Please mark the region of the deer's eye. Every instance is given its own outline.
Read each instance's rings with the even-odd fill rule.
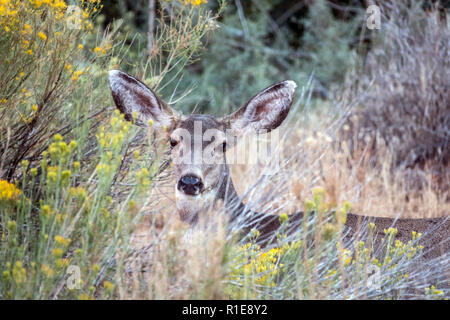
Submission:
[[[222,142],[222,143],[216,145],[214,151],[220,153],[218,154],[222,154],[226,152],[226,142]]]
[[[171,138],[170,141],[170,147],[173,148],[178,144],[178,141],[174,139]]]

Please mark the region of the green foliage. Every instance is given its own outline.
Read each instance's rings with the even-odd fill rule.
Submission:
[[[302,66],[302,71],[308,74],[313,73],[316,79],[323,87],[328,88],[333,84],[335,85],[343,80],[348,68],[351,64],[354,57],[353,51],[350,46],[356,37],[360,21],[357,16],[347,20],[339,20],[334,17],[327,2],[323,0],[315,1],[309,8],[308,15],[304,21],[304,32],[302,38],[302,49],[311,56]]]
[[[285,25],[275,26],[271,14],[279,2],[269,1],[259,1],[257,6],[251,3],[246,3],[247,9],[240,13],[238,9],[231,7],[225,12],[218,31],[214,34],[197,68],[201,73],[191,73],[182,79],[185,86],[195,82],[196,88],[184,101],[183,108],[187,111],[196,106],[198,112],[211,112],[220,116],[234,110],[263,88],[282,80],[291,79],[297,82],[299,86],[305,85],[313,74],[313,84],[317,92],[327,96],[328,90],[342,81],[353,58],[353,50],[350,46],[356,33],[357,18],[342,21],[335,18],[325,1],[316,1],[309,8],[308,16],[303,19],[291,19],[304,27],[303,36],[298,40],[299,33]],[[299,48],[295,48],[294,42],[301,43]]]

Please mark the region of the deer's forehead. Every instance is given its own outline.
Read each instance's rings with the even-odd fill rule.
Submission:
[[[208,115],[195,114],[190,116],[183,120],[179,121],[176,127],[177,129],[179,128],[184,129],[190,132],[190,133],[194,133],[194,130],[198,130],[201,129],[201,133],[204,134],[206,130],[213,129],[224,131],[224,125],[218,120],[212,116]]]

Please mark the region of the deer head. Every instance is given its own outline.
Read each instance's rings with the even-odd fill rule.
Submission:
[[[226,162],[225,152],[227,148],[232,147],[238,138],[248,134],[258,134],[262,132],[268,132],[278,127],[287,116],[293,101],[296,85],[293,81],[284,81],[273,85],[265,89],[256,95],[235,112],[222,118],[218,118],[208,115],[194,114],[186,116],[174,110],[143,83],[135,78],[123,72],[116,70],[111,70],[108,75],[114,103],[127,120],[135,119],[135,123],[140,126],[145,127],[151,124],[157,132],[166,136],[171,148],[171,158],[174,165],[175,189],[177,210],[182,220],[191,223],[195,223],[200,213],[220,199],[227,203],[238,199],[235,189],[231,181],[229,169]],[[242,211],[242,202],[235,207]]]

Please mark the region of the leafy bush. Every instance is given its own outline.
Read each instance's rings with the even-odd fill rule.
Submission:
[[[320,0],[313,3],[309,8],[308,15],[304,22],[304,32],[301,41],[303,50],[308,53],[310,57],[305,59],[302,64],[302,72],[309,74],[314,74],[316,82],[317,89],[323,96],[327,96],[327,90],[334,89],[344,78],[350,66],[354,63],[355,53],[351,47],[357,38],[362,16],[362,9],[356,12],[353,17],[350,16],[345,19],[338,20],[333,15],[328,3],[326,1]]]
[[[64,1],[33,1],[27,2],[13,1],[2,2],[2,9],[6,14],[2,14],[0,24],[2,29],[0,51],[4,58],[0,71],[2,75],[0,86],[1,90],[0,107],[2,121],[7,125],[0,127],[0,154],[1,152],[0,178],[12,179],[16,174],[21,161],[25,159],[31,162],[38,161],[40,154],[48,144],[48,139],[57,132],[64,133],[68,132],[81,123],[85,123],[88,118],[105,106],[105,95],[97,89],[106,83],[99,70],[104,69],[108,62],[108,51],[111,47],[111,38],[107,37],[96,39],[92,33],[93,27],[89,17],[96,14],[99,8],[98,1],[90,1],[81,6],[81,12],[78,21],[72,22],[75,18],[65,13],[67,6]],[[77,99],[86,96],[85,89],[91,87],[88,104],[77,103]],[[91,47],[87,47],[87,43],[96,43]]]
[[[2,181],[2,191],[7,193],[0,201],[1,212],[0,217],[2,239],[0,248],[1,256],[0,267],[3,273],[0,289],[0,297],[12,299],[69,298],[90,298],[96,296],[109,297],[114,286],[113,282],[104,280],[112,271],[108,267],[120,248],[126,248],[135,217],[132,213],[135,199],[149,186],[149,171],[144,168],[136,173],[136,185],[128,194],[120,206],[114,203],[112,196],[113,181],[120,165],[130,124],[121,117],[116,116],[111,119],[111,131],[107,135],[101,127],[98,136],[98,164],[93,168],[81,168],[80,162],[75,161],[78,144],[74,139],[68,144],[63,141],[61,135],[57,134],[47,150],[43,152],[39,170],[35,167],[30,169],[31,178],[24,176],[21,184],[24,193],[8,182]],[[30,165],[25,159],[22,163],[22,168],[25,173]],[[39,185],[36,191],[29,187]],[[99,292],[99,285],[105,288]],[[90,182],[95,177],[96,183]]]
[[[143,208],[149,204],[148,195],[153,189],[151,181],[158,172],[162,157],[145,136],[110,107],[111,99],[107,81],[107,71],[119,67],[119,54],[124,52],[121,41],[115,40],[116,28],[97,36],[92,22],[101,7],[100,1],[96,0],[74,2],[80,10],[72,14],[67,4],[60,0],[11,1],[0,2],[0,51],[5,60],[0,64],[0,117],[5,126],[0,127],[0,272],[0,297],[13,299],[86,298],[107,298],[112,296],[115,288],[124,288],[120,283],[128,280],[121,273],[125,260],[133,250],[130,246],[131,234],[142,215]],[[184,18],[175,26],[169,24],[155,35],[153,63],[157,58],[165,67],[150,70],[151,83],[155,88],[171,79],[163,79],[173,65],[187,62],[194,56],[207,25],[215,18],[205,10],[203,18],[195,20],[199,11],[196,6],[178,4],[179,12],[173,19]]]

